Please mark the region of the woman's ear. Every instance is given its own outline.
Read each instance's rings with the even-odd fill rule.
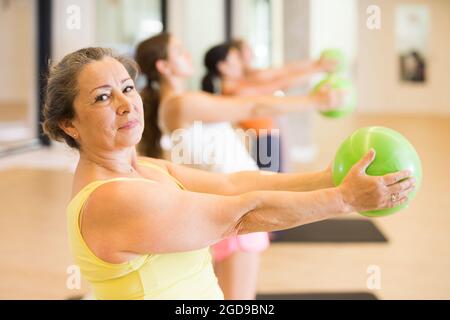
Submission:
[[[79,133],[78,131],[73,124],[72,120],[64,120],[59,122],[59,126],[61,130],[62,130],[68,135],[75,139],[76,139],[79,137]]]
[[[156,69],[160,74],[164,75],[168,75],[170,71],[170,69],[168,65],[167,61],[160,59],[156,61],[155,65]]]
[[[228,70],[228,67],[226,62],[224,61],[222,61],[217,64],[217,70],[219,71],[220,75],[226,75]]]

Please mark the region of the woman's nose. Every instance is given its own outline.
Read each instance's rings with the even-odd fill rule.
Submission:
[[[118,98],[117,101],[118,105],[117,108],[117,112],[120,116],[121,115],[125,113],[129,113],[132,109],[132,104],[130,100],[127,96],[122,93],[120,93]]]

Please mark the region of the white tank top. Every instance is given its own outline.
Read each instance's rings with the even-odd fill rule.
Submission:
[[[169,135],[164,135],[162,143],[164,149],[169,150],[170,160],[174,163],[212,172],[225,173],[231,173],[241,171],[258,171],[256,163],[249,154],[244,144],[243,131],[234,129],[229,122],[224,122],[209,124],[199,122],[195,122],[192,126],[186,129],[179,129]]]

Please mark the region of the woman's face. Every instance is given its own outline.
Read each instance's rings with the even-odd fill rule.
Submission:
[[[243,76],[243,66],[241,58],[238,50],[232,48],[229,52],[225,61],[220,62],[218,67],[220,72],[224,77],[235,78],[239,78]]]
[[[113,151],[137,145],[141,139],[144,127],[142,99],[135,88],[134,82],[123,65],[114,58],[107,57],[102,60],[93,62],[83,67],[78,77],[78,93],[74,102],[75,118],[72,124],[76,129],[82,149]]]
[[[183,45],[176,37],[172,36],[169,43],[168,54],[168,61],[170,69],[172,75],[179,77],[186,78],[192,76],[194,72],[194,69],[191,56],[187,50]]]

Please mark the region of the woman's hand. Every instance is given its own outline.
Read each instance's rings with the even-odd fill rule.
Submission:
[[[319,111],[329,111],[341,107],[344,103],[348,93],[346,90],[340,90],[332,89],[330,85],[324,85],[317,91],[311,94],[312,99],[314,100],[314,104],[315,108]]]
[[[372,149],[364,158],[354,165],[344,180],[342,184],[338,187],[341,191],[343,197],[344,203],[348,206],[350,211],[355,211],[360,212],[390,208],[400,205],[408,200],[408,194],[415,189],[415,179],[411,177],[411,173],[407,170],[394,173],[383,176],[370,176],[366,174],[367,167],[372,163],[375,158],[375,150]]]
[[[338,63],[338,61],[337,60],[322,58],[318,58],[320,59],[316,60],[315,64],[318,70],[322,72],[333,72],[336,70]]]

